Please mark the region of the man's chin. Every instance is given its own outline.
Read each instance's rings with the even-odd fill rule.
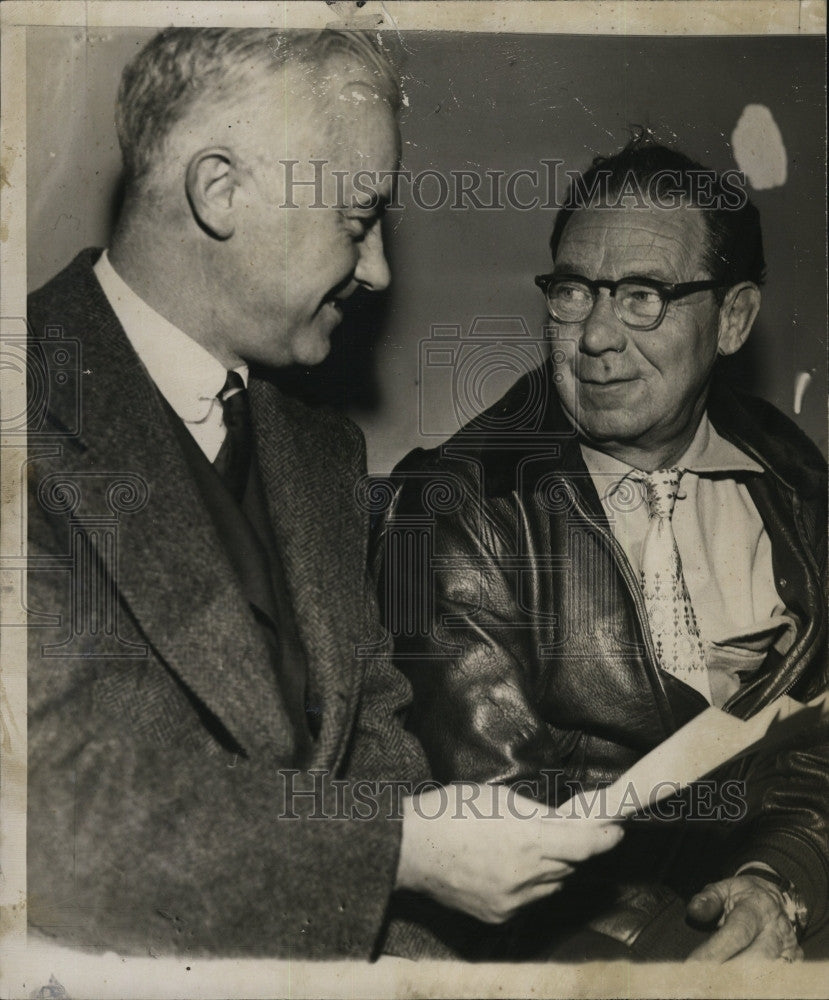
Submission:
[[[640,429],[637,424],[636,413],[626,408],[617,407],[602,409],[587,405],[580,400],[573,405],[573,399],[561,399],[562,405],[565,413],[580,435],[586,442],[601,450],[603,445],[625,441],[635,438]]]
[[[292,346],[293,362],[305,366],[315,366],[320,364],[329,356],[331,349],[331,336],[337,324],[318,324],[308,329],[294,339]]]
[[[583,435],[590,440],[596,442],[630,441],[635,441],[641,430],[627,415],[589,414],[581,412],[576,423]]]

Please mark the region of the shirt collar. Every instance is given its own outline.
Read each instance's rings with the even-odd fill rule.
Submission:
[[[763,472],[762,467],[737,447],[720,436],[705,413],[689,446],[675,465],[698,475],[711,475],[719,473],[752,472]],[[582,442],[580,446],[583,458],[592,477],[601,477],[602,482],[606,484],[605,495],[618,488],[619,484],[634,471],[633,467]]]
[[[764,468],[735,445],[720,436],[705,413],[692,441],[684,454],[676,464],[680,467],[699,475],[708,475],[718,473],[747,472],[762,473]]]
[[[96,276],[118,320],[152,380],[180,418],[188,423],[199,423],[206,420],[227,376],[227,371],[217,359],[188,335],[167,320],[139,297],[116,272],[105,249],[94,268]],[[236,367],[246,386],[248,381],[248,365]]]

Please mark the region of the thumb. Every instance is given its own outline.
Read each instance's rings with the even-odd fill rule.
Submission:
[[[713,883],[706,886],[689,901],[687,908],[687,912],[693,919],[703,923],[709,922],[720,916],[726,901],[726,893],[720,883]]]

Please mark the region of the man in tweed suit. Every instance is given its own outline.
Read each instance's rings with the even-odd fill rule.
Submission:
[[[397,86],[381,53],[356,34],[169,29],[151,42],[125,70],[116,113],[126,175],[126,200],[108,251],[86,250],[30,300],[33,435],[30,439],[28,901],[30,926],[55,939],[94,948],[308,957],[361,956],[413,947],[389,906],[394,889],[418,891],[485,921],[502,921],[523,904],[556,890],[572,863],[619,841],[614,825],[540,817],[477,823],[463,802],[459,829],[433,790],[397,804],[383,781],[415,783],[428,775],[419,745],[399,724],[410,690],[387,661],[366,576],[367,525],[353,498],[364,464],[363,438],[349,422],[285,399],[267,379],[268,368],[323,360],[345,300],[358,288],[381,290],[389,281],[379,226],[398,156]],[[81,388],[56,378],[45,410],[38,408],[38,378],[73,341],[80,345]],[[377,189],[358,199],[351,179],[357,170],[373,170]]]

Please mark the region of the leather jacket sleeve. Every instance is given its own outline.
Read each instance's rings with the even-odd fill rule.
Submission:
[[[725,874],[732,874],[748,862],[762,861],[792,882],[804,898],[808,912],[808,931],[813,931],[826,922],[829,899],[829,744],[823,743],[813,747],[759,756],[751,762],[746,774],[747,827],[735,831],[739,836],[739,843],[729,859]]]
[[[807,933],[813,932],[829,919],[829,746],[825,725],[817,732],[805,734],[800,745],[782,752],[757,755],[749,761],[744,777],[746,782],[747,826],[738,829],[739,842],[727,865],[726,874],[731,874],[744,864],[761,860],[792,882],[803,897],[808,910]],[[824,608],[827,585],[825,510],[822,505],[802,503],[802,544],[815,561],[820,591],[816,604],[817,609]],[[806,657],[807,662],[799,665],[800,681],[791,691],[792,696],[804,703],[829,690],[825,620],[818,627],[819,635]]]

